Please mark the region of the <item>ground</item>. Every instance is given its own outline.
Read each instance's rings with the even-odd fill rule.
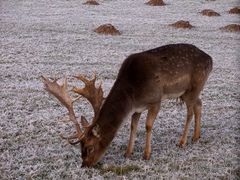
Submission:
[[[240,96],[239,61],[240,33],[224,32],[218,29],[228,24],[239,23],[239,15],[229,14],[227,10],[239,5],[239,1],[235,0],[198,1],[192,0],[165,0],[166,6],[147,6],[144,0],[100,0],[98,6],[84,5],[84,0],[0,0],[0,69],[0,116],[0,179],[147,179],[239,179],[240,174],[239,163],[239,114]],[[193,130],[193,122],[191,128],[187,146],[182,149],[176,146],[182,133],[186,112],[185,107],[177,106],[175,101],[164,101],[160,112],[154,125],[152,143],[152,155],[150,160],[146,161],[142,159],[145,141],[144,115],[138,129],[138,136],[133,156],[128,160],[123,157],[129,136],[130,122],[125,121],[98,167],[94,168],[81,168],[81,156],[79,146],[71,146],[59,137],[60,132],[66,134],[74,131],[72,124],[66,124],[59,121],[66,114],[66,110],[51,96],[44,91],[40,76],[45,75],[49,77],[62,77],[66,75],[87,74],[88,78],[95,70],[103,83],[104,93],[107,95],[117,75],[120,65],[127,56],[133,53],[164,45],[171,43],[192,43],[213,57],[213,70],[201,96],[203,103],[201,138],[198,143],[192,145],[190,136]],[[93,30],[99,26],[111,22],[122,34],[117,36],[103,35],[96,34]],[[92,111],[87,102],[80,101],[75,108],[79,117],[82,113],[91,121]],[[191,29],[175,29],[167,25],[180,20],[188,21],[195,27]],[[200,14],[203,9],[212,9],[222,15],[217,17],[207,17]],[[69,87],[77,82],[70,80]]]

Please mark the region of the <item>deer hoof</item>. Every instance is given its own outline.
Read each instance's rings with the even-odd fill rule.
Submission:
[[[177,146],[180,148],[184,148],[186,146],[186,142],[185,142],[181,140],[178,145],[177,143]]]
[[[192,140],[193,143],[197,143],[199,141],[200,137],[193,137]]]
[[[143,159],[145,160],[149,160],[151,156],[150,154],[144,154]]]
[[[187,145],[180,144],[177,144],[177,147],[182,148],[183,148]]]
[[[125,158],[131,158],[129,157],[133,154],[132,153],[128,153],[127,151],[124,155]]]

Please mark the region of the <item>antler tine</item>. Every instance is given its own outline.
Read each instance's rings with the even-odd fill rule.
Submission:
[[[73,100],[67,92],[67,78],[65,75],[64,81],[62,85],[58,84],[56,79],[52,81],[51,81],[43,76],[40,77],[42,77],[45,88],[45,90],[56,97],[67,109],[69,113],[70,122],[71,120],[74,124],[76,128],[77,134],[73,136],[79,139],[77,140],[79,141],[83,138],[83,134],[80,128],[80,126],[76,118],[73,108],[73,104],[75,100],[81,98],[79,97],[74,100]],[[70,138],[65,138],[68,139]]]
[[[92,80],[89,80],[94,84],[95,84],[97,76],[95,71],[93,74],[93,76]]]
[[[81,95],[87,99],[89,101],[93,108],[94,112],[94,121],[98,115],[99,112],[102,104],[103,98],[103,91],[101,85],[101,83],[99,87],[96,87],[95,85],[96,79],[97,77],[95,72],[93,75],[93,78],[90,80],[86,78],[86,77],[82,75],[75,76],[73,76],[79,80],[81,80],[85,85],[85,87],[83,88],[73,87],[72,91]]]
[[[71,101],[73,101],[73,103],[80,99],[82,97],[80,96],[77,97]]]
[[[55,80],[51,81],[43,76],[40,77],[43,79],[44,87],[45,85],[44,89],[49,92],[49,93],[54,95],[62,104],[68,108],[70,108],[72,105],[72,101],[70,97],[66,92],[67,84],[67,82],[66,77],[65,77],[63,85],[59,85],[57,82],[58,79],[53,79]]]
[[[72,76],[75,77],[77,79],[82,81],[82,83],[83,81],[86,86],[92,86],[90,85],[95,86],[96,78],[97,78],[96,73],[95,71],[91,80],[87,79],[84,75],[81,74],[77,76]]]
[[[86,78],[85,76],[80,74],[81,75],[76,76],[72,76],[75,78],[79,80],[80,80],[86,84],[89,84],[91,82],[87,79]]]

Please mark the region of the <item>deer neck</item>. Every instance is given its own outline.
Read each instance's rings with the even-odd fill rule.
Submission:
[[[131,94],[129,93],[129,89],[120,82],[116,81],[100,111],[99,116],[96,122],[100,128],[100,132],[102,139],[102,143],[104,146],[108,146],[111,142],[115,136],[122,123],[132,110],[132,103]]]

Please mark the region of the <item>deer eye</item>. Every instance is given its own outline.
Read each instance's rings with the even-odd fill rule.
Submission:
[[[94,146],[89,146],[87,149],[87,153],[88,155],[93,153],[94,151]]]

